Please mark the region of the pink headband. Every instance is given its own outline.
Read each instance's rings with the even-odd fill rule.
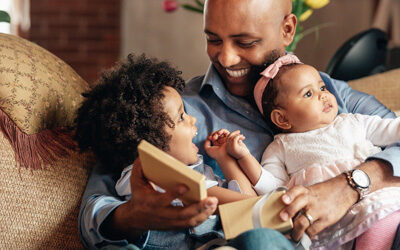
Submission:
[[[296,63],[300,64],[301,63],[299,59],[294,55],[290,54],[287,54],[277,59],[274,63],[270,65],[262,72],[261,73],[262,76],[258,81],[255,86],[254,91],[254,98],[258,108],[263,115],[263,111],[262,104],[262,99],[263,93],[269,81],[275,77],[279,71],[280,67],[284,66],[285,65]]]

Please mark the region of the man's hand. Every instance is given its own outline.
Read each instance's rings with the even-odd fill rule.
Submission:
[[[282,201],[288,206],[281,211],[280,215],[281,219],[286,220],[293,217],[302,210],[311,216],[313,220],[312,226],[304,214],[296,217],[292,234],[293,240],[299,240],[305,231],[311,238],[320,232],[324,229],[340,220],[351,207],[358,199],[358,193],[349,185],[345,176],[342,174],[325,182],[313,185],[307,188],[302,186],[296,186],[288,190],[286,194],[282,196]],[[378,160],[374,160],[360,164],[359,168],[365,171],[369,176],[371,180],[371,192],[386,187],[400,185],[400,178],[393,176],[393,172],[390,165],[384,161]]]
[[[141,164],[138,158],[134,163],[130,180],[132,195],[131,199],[117,208],[114,212],[112,216],[109,216],[108,228],[103,229],[115,236],[119,234],[119,238],[122,237],[127,239],[134,240],[144,232],[148,230],[175,230],[197,226],[206,220],[209,216],[213,214],[216,209],[218,201],[215,197],[209,197],[198,203],[183,207],[177,207],[171,206],[171,201],[183,195],[188,189],[183,185],[179,185],[173,190],[162,193],[156,192],[143,175]]]
[[[348,195],[348,185],[344,175],[341,175],[336,178],[331,179],[326,182],[316,184],[309,187],[300,186],[296,186],[290,189],[286,194],[282,196],[282,201],[288,205],[280,214],[281,218],[284,220],[295,217],[299,212],[301,213],[294,219],[294,227],[291,236],[296,241],[300,240],[301,237],[305,231],[309,236],[311,238],[327,227],[333,224],[343,217],[349,208],[354,204],[357,199],[357,192],[350,189],[350,195]],[[313,223],[311,226],[308,219],[300,211],[304,211],[312,217]]]

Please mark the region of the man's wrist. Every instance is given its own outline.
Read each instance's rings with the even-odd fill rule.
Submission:
[[[127,240],[130,242],[135,242],[140,239],[143,234],[147,232],[146,230],[140,230],[131,228],[129,224],[130,219],[125,216],[128,214],[130,214],[128,210],[132,210],[128,202],[123,204],[122,204],[115,209],[104,221],[100,227],[100,233],[106,238],[110,240]]]
[[[336,182],[334,185],[339,191],[340,189],[343,196],[345,202],[348,202],[348,208],[349,208],[357,202],[359,198],[359,194],[357,190],[353,189],[348,183],[347,177],[343,174],[341,174],[335,178],[334,179],[335,183]]]

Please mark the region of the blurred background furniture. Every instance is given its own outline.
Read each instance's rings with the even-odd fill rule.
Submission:
[[[388,34],[390,34],[390,39],[388,48],[387,65],[388,69],[399,68],[400,66],[400,0],[379,0],[375,16],[372,25],[374,27],[384,31]]]
[[[387,71],[386,61],[388,50],[387,51],[388,39],[386,33],[378,29],[373,28],[356,35],[344,43],[334,55],[327,67],[326,72],[333,78],[347,81],[382,72]]]
[[[400,0],[380,0],[377,4],[377,9],[372,24],[372,28],[359,33],[347,40],[337,51],[329,62],[326,71],[332,77],[336,79],[346,80],[346,81],[386,71],[388,69],[400,68]]]

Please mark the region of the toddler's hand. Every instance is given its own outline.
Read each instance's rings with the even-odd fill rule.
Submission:
[[[240,131],[237,130],[229,134],[229,135],[226,141],[226,149],[229,155],[233,157],[237,160],[239,160],[244,157],[250,154],[250,152],[247,147],[243,142],[244,138],[245,139],[244,135],[240,134]]]
[[[226,143],[226,140],[230,133],[228,130],[224,129],[220,129],[220,130],[215,131],[208,136],[207,139],[210,139],[211,143],[212,141],[212,146],[221,146]]]
[[[225,129],[221,129],[219,130],[214,132],[209,135],[206,140],[204,146],[205,150],[209,156],[217,160],[222,158],[228,156],[228,154],[226,150],[226,141],[229,134],[229,131]]]

